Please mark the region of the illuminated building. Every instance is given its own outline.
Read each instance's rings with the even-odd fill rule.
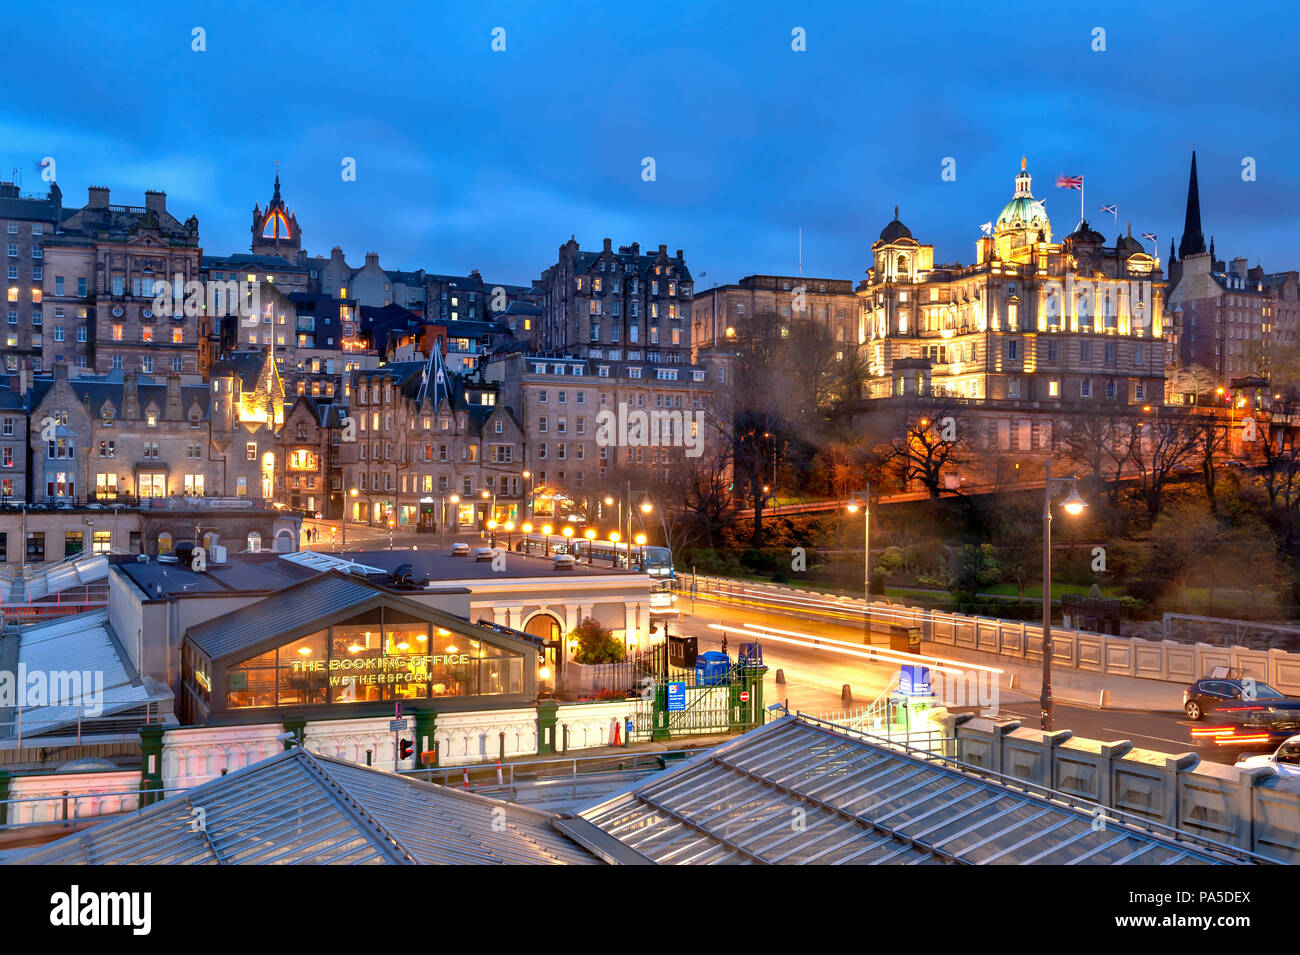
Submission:
[[[934,265],[934,246],[918,242],[896,214],[871,247],[872,267],[858,290],[870,371],[867,388],[870,398],[915,395],[947,396],[1042,410],[1162,403],[1165,368],[1163,277],[1159,260],[1129,234],[1119,236],[1111,247],[1085,220],[1057,243],[1043,202],[1034,197],[1026,162],[1022,160],[1011,199],[977,242],[975,265]],[[1050,442],[1050,427],[1039,438]]]
[[[251,231],[252,235],[251,252],[256,256],[279,257],[295,267],[302,268],[306,263],[306,254],[302,248],[302,237],[296,214],[288,209],[281,195],[278,171],[274,183],[273,195],[265,209],[256,204],[253,211]]]

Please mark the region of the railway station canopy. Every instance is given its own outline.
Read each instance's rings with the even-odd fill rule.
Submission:
[[[547,812],[306,752],[297,746],[263,762],[5,861],[22,864],[111,863],[197,864],[334,863],[441,864],[851,864],[1061,864],[1112,865],[1244,864],[1260,858],[1190,835],[1108,813],[1102,817],[1068,797],[922,754],[914,754],[819,721],[789,715],[628,786],[614,778],[606,794],[571,812]]]

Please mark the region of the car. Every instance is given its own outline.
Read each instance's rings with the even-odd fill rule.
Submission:
[[[1213,676],[1199,680],[1183,692],[1183,709],[1188,719],[1198,723],[1209,713],[1223,714],[1254,709],[1278,709],[1286,711],[1295,710],[1300,716],[1300,699],[1291,698],[1265,683],[1242,676],[1239,670],[1220,669]]]
[[[1239,768],[1267,767],[1272,768],[1280,777],[1300,780],[1300,735],[1295,735],[1284,741],[1274,753],[1239,757],[1235,765]]]

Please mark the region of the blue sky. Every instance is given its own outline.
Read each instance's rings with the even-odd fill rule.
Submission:
[[[1057,174],[1085,175],[1088,218],[1111,239],[1132,220],[1134,234],[1157,231],[1162,258],[1181,227],[1190,150],[1198,150],[1204,224],[1222,258],[1241,254],[1271,270],[1300,267],[1300,120],[1294,105],[1300,70],[1293,46],[1300,10],[1294,4],[1120,3],[1065,4],[521,3],[362,4],[287,3],[129,3],[113,8],[57,2],[19,7],[7,14],[9,83],[0,117],[0,178],[19,168],[25,190],[40,190],[40,158],[52,155],[67,202],[84,203],[87,185],[108,185],[114,202],[140,204],[146,188],[162,189],[177,216],[198,215],[205,252],[248,251],[251,207],[268,199],[276,165],[313,255],[340,244],[354,265],[375,250],[384,266],[464,273],[478,267],[488,280],[523,283],[536,277],[571,233],[588,249],[602,240],[684,249],[701,288],[756,272],[794,273],[802,227],[805,274],[859,280],[868,263],[868,248],[897,206],[918,240],[935,243],[936,262],[971,261],[980,223],[997,217],[1023,153],[1059,237],[1077,221],[1080,196],[1054,187]],[[205,28],[207,52],[191,51],[192,28]],[[357,181],[341,179],[343,156],[357,159]],[[807,52],[791,51],[793,28],[805,29]],[[493,28],[505,28],[506,52],[491,51]],[[642,181],[642,158],[655,157],[656,181]],[[1243,157],[1256,160],[1257,181],[1242,181]],[[1094,27],[1106,29],[1106,51],[1092,51]],[[944,157],[956,160],[956,181],[940,178]],[[1102,202],[1119,204],[1118,222],[1097,210]]]

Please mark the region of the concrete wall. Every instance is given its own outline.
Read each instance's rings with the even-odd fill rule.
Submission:
[[[1244,769],[1200,760],[1194,753],[1170,754],[1136,748],[1127,740],[1104,742],[1073,737],[1069,731],[1048,732],[1024,728],[1016,721],[1002,723],[963,715],[943,717],[946,755],[975,766],[1072,795],[1080,799],[1286,863],[1300,863],[1300,785],[1281,778],[1267,768]]]

